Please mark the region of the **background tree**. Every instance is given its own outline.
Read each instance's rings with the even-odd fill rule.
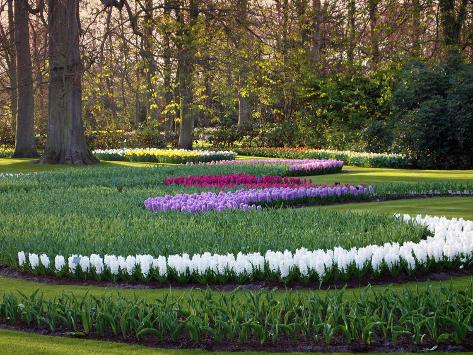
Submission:
[[[49,93],[48,112],[49,110],[47,140],[42,162],[50,164],[90,164],[98,162],[87,148],[82,118],[82,72],[83,68],[81,60],[79,43],[80,27],[79,0],[48,0],[49,62]]]
[[[29,12],[38,12],[42,10],[42,4],[38,9],[34,10],[30,8],[28,2],[19,0],[15,0],[14,4],[15,42],[16,53],[17,87],[17,99],[15,147],[14,157],[38,157],[36,149],[34,129],[34,106],[33,89],[32,66],[30,50]]]

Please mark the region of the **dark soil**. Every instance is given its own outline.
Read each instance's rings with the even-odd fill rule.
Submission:
[[[223,284],[208,284],[167,282],[163,283],[152,281],[145,283],[137,281],[121,281],[117,282],[90,280],[84,280],[69,278],[63,278],[50,275],[35,275],[25,272],[18,271],[17,269],[10,267],[0,266],[0,276],[48,284],[63,285],[95,286],[108,288],[137,289],[159,289],[172,287],[177,288],[211,289],[219,291],[231,291],[236,289],[247,290],[267,290],[280,289],[287,290],[320,289],[357,288],[371,285],[398,284],[409,282],[434,281],[440,281],[447,280],[453,277],[473,275],[473,266],[469,266],[462,269],[439,272],[422,273],[418,272],[409,275],[405,274],[401,274],[397,276],[387,276],[377,277],[371,276],[360,279],[342,280],[329,282],[321,284],[312,282],[303,283],[301,282],[296,282],[285,284],[281,282],[271,281],[257,281],[240,284],[233,283]]]
[[[204,339],[200,341],[193,341],[189,338],[185,337],[181,338],[177,341],[165,340],[161,341],[156,338],[148,337],[138,340],[132,337],[124,339],[109,334],[102,337],[91,335],[81,335],[79,339],[102,340],[130,344],[138,344],[153,347],[176,349],[199,349],[211,351],[229,351],[233,352],[244,351],[285,352],[357,352],[361,353],[366,352],[420,352],[433,351],[452,352],[469,351],[473,350],[473,339],[467,339],[461,344],[445,343],[437,346],[427,339],[422,345],[415,344],[406,337],[401,339],[395,344],[387,342],[379,343],[375,342],[369,345],[358,342],[346,343],[342,337],[334,337],[333,341],[331,345],[326,345],[321,341],[311,341],[299,336],[295,339],[280,339],[276,342],[267,341],[264,345],[255,340],[249,339],[243,343],[235,340],[217,341],[210,339]],[[20,326],[11,326],[0,323],[0,329],[14,330],[50,336],[73,337],[79,336],[65,332],[51,332],[44,329],[32,328]]]

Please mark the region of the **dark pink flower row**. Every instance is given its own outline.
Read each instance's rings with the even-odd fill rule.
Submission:
[[[230,174],[226,175],[191,176],[182,176],[175,178],[167,178],[164,180],[164,184],[169,185],[177,185],[189,187],[205,187],[230,188],[238,186],[242,186],[252,188],[282,187],[295,188],[305,186],[305,187],[314,186],[311,179],[303,179],[295,177],[267,176],[260,177],[247,174]]]

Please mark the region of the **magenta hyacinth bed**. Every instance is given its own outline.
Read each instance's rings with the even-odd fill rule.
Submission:
[[[314,186],[311,179],[303,179],[296,177],[267,176],[259,177],[254,175],[244,174],[229,174],[227,175],[190,176],[182,176],[175,178],[167,178],[164,180],[164,184],[169,185],[176,185],[188,187],[219,188],[232,188],[238,186],[249,188],[262,188],[279,187],[296,188],[304,186],[307,187]]]
[[[208,192],[159,196],[147,199],[144,203],[145,208],[153,212],[168,211],[177,211],[194,213],[214,210],[218,212],[228,209],[241,209],[245,210],[257,208],[270,205],[277,203],[288,204],[300,202],[321,202],[333,200],[340,201],[368,198],[373,192],[372,186],[356,185],[335,185],[337,186],[315,187],[283,188],[276,187],[263,189],[255,189],[220,192]]]

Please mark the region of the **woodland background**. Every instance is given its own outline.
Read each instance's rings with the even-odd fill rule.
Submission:
[[[257,0],[130,0],[126,2],[83,0],[79,2],[80,30],[80,49],[82,64],[82,116],[89,148],[150,147],[178,146],[182,148],[210,145],[217,147],[246,146],[282,146],[401,152],[411,155],[435,154],[432,165],[443,167],[472,167],[473,162],[473,3],[468,0]],[[34,132],[37,148],[43,149],[47,135],[49,62],[48,50],[48,3],[41,7],[31,1],[24,17],[28,23],[29,53],[23,53],[22,57],[30,56],[34,111]],[[0,0],[0,146],[14,146],[18,105],[17,74],[22,71],[16,58],[14,9],[19,0]]]

